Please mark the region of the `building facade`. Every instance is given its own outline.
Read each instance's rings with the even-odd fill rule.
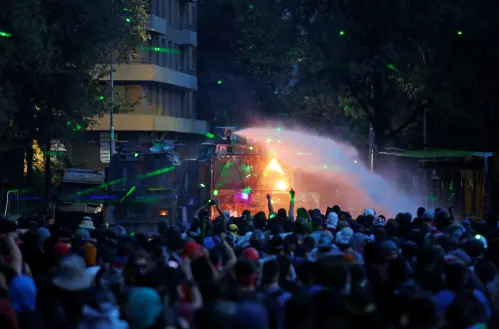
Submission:
[[[204,121],[197,120],[196,98],[197,82],[197,9],[195,0],[150,0],[150,18],[148,28],[151,38],[137,53],[130,63],[114,65],[114,90],[117,103],[125,104],[126,112],[114,114],[114,129],[117,142],[134,139],[168,139],[181,141],[182,149],[178,151],[186,156],[192,156],[200,139],[208,132],[208,124]],[[85,140],[73,142],[73,148],[78,147],[78,152],[72,152],[73,165],[81,164],[91,168],[105,167],[109,160],[109,137],[110,119],[109,114],[105,114],[87,131]],[[82,147],[101,150],[94,156],[88,156],[89,152],[85,152],[85,159],[80,153]],[[107,81],[111,78],[107,76],[102,79]]]

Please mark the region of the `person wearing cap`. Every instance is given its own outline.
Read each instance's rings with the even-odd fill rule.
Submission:
[[[258,251],[254,248],[250,247],[246,248],[242,251],[241,259],[252,262],[258,262],[258,261],[260,258]]]
[[[237,244],[239,229],[237,225],[235,224],[230,224],[228,227],[228,231],[232,237],[232,239],[235,245]]]
[[[193,261],[203,256],[203,251],[201,246],[197,243],[193,241],[192,241],[185,243],[184,248],[182,254],[183,257],[186,257]]]
[[[263,295],[257,291],[258,276],[258,272],[255,263],[250,261],[244,260],[238,260],[234,267],[234,272],[238,288],[238,295],[240,301],[250,301],[257,302],[263,300]]]
[[[87,267],[84,260],[81,256],[75,254],[71,254],[61,259],[58,267],[57,274],[52,279],[52,285],[48,290],[41,293],[39,301],[40,310],[44,316],[47,328],[60,329],[71,327],[76,327],[81,319],[81,315],[84,305],[93,305],[95,300],[95,295],[91,289],[94,283],[96,273],[93,271],[87,271]]]
[[[91,231],[95,230],[95,227],[92,218],[88,216],[85,216],[80,223],[79,228],[81,229],[85,229]]]

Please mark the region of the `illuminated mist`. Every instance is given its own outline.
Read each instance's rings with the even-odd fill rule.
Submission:
[[[344,210],[351,212],[354,217],[366,208],[375,208],[377,213],[392,216],[399,212],[406,212],[412,210],[417,202],[416,200],[411,200],[383,178],[370,172],[362,163],[355,148],[328,138],[321,137],[299,131],[264,128],[249,128],[238,131],[237,135],[247,139],[249,143],[261,144],[266,145],[279,161],[295,169],[295,188],[300,192],[317,192],[321,195],[319,203],[322,211],[328,206],[339,205]],[[314,206],[297,202],[297,207],[312,207]]]

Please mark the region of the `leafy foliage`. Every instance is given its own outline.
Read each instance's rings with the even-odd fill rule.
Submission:
[[[100,79],[108,69],[105,65],[97,65],[107,63],[112,53],[117,54],[121,60],[125,60],[131,56],[139,43],[147,38],[145,27],[148,21],[147,8],[147,0],[103,0],[97,1],[75,0],[71,1],[51,0],[7,0],[2,2],[2,9],[0,13],[0,30],[8,33],[9,37],[0,37],[0,76],[2,83],[0,89],[0,141],[4,152],[12,151],[10,164],[19,169],[16,173],[11,169],[3,170],[13,176],[18,176],[22,167],[24,151],[30,149],[31,142],[35,140],[47,150],[52,139],[65,139],[76,131],[84,129],[97,117],[110,109],[108,102],[102,101],[103,87]]]
[[[249,66],[242,65],[241,61],[236,60],[239,46],[238,39],[243,36],[238,29],[235,13],[236,9],[233,2],[226,0],[199,0],[198,4],[199,16],[199,30],[198,65],[199,81],[198,102],[201,109],[199,113],[200,119],[206,120],[215,125],[232,125],[241,126],[255,123],[255,119],[262,116],[269,117],[275,116],[282,106],[273,89],[261,81],[259,76],[252,74]]]
[[[247,1],[234,0],[239,31],[243,34],[239,39],[239,59],[243,65],[251,66],[253,72],[267,83],[287,87],[289,92],[282,96],[288,97],[294,93],[295,114],[316,117],[313,112],[319,111],[323,116],[341,118],[344,123],[351,124],[353,119],[362,120],[367,117],[375,129],[378,144],[383,145],[403,136],[417,123],[426,108],[433,109],[439,106],[438,101],[444,92],[463,48],[463,40],[481,32],[481,27],[472,26],[475,18],[466,1],[394,0],[382,1],[340,0],[284,0],[270,3],[263,0],[252,1],[249,10]],[[317,124],[328,122],[319,119]]]
[[[108,0],[89,2],[84,0],[70,1],[57,1],[14,0],[6,2],[1,14],[2,28],[8,30],[12,37],[0,41],[3,56],[0,62],[0,75],[2,79],[2,97],[0,102],[9,106],[11,120],[3,121],[1,132],[5,134],[6,130],[24,131],[28,137],[44,142],[48,139],[58,138],[68,133],[67,121],[75,121],[84,129],[96,117],[108,109],[100,99],[102,88],[99,78],[105,73],[105,67],[96,65],[105,62],[112,49],[117,50],[123,59],[130,55],[139,42],[147,37],[144,28],[147,22],[145,2],[141,0],[124,0],[116,1]]]

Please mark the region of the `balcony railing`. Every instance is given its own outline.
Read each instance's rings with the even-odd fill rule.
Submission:
[[[152,59],[149,57],[135,57],[131,59],[130,63],[135,64],[152,64]]]
[[[195,76],[197,76],[197,71],[192,69],[181,69],[180,71],[187,74]]]
[[[112,58],[113,64],[128,64],[126,63],[135,64],[152,64],[152,61],[150,57],[144,56],[133,56],[135,57],[131,58],[129,62],[126,61],[122,59],[117,59],[119,58],[115,57]],[[109,65],[111,58],[109,57],[102,57],[100,61],[101,64],[105,64]]]
[[[181,29],[188,30],[195,32],[197,32],[197,26],[194,24],[186,24],[182,25]]]

